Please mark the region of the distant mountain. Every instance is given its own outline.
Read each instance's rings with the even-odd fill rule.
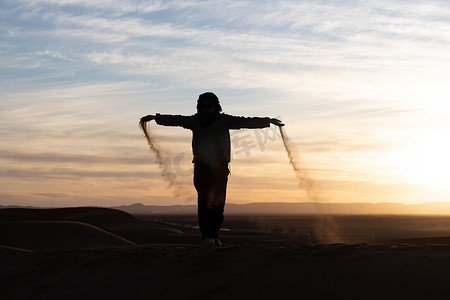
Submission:
[[[261,214],[267,215],[288,214],[330,214],[353,215],[393,214],[423,214],[427,214],[450,215],[450,202],[439,202],[415,204],[383,203],[321,203],[304,202],[300,203],[259,203],[239,204],[227,203],[225,208],[226,214]],[[145,205],[139,203],[134,204],[112,207],[132,214],[196,214],[197,210],[197,205],[177,205],[167,206]]]

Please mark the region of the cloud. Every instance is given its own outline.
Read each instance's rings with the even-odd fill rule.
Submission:
[[[100,171],[86,170],[74,168],[55,167],[45,168],[13,168],[4,168],[0,173],[1,177],[11,178],[24,180],[43,181],[51,180],[64,181],[69,180],[69,181],[92,178],[112,179],[116,179],[116,180],[128,178],[132,179],[141,178],[160,178],[159,172],[143,171],[128,171],[120,170],[110,171],[104,170]]]
[[[87,9],[95,9],[102,10],[119,12],[123,13],[136,12],[147,13],[162,10],[164,7],[161,1],[129,1],[107,0],[96,1],[82,0],[33,0],[29,1],[19,0],[10,2],[21,3],[23,7],[34,8],[45,7],[43,8],[57,7],[61,8],[68,7],[83,7]]]
[[[248,16],[246,12],[255,6],[254,2],[247,1],[242,3],[225,2],[219,3],[225,10],[215,9],[215,26],[206,26],[188,21],[182,22],[183,18],[172,19],[168,22],[159,22],[158,18],[146,17],[142,15],[129,15],[112,18],[108,14],[103,16],[95,13],[79,15],[69,12],[49,11],[46,18],[63,28],[47,32],[55,36],[69,36],[86,39],[83,44],[94,42],[100,50],[91,51],[92,46],[83,51],[88,60],[119,72],[132,73],[143,75],[167,75],[180,80],[188,74],[194,83],[199,81],[205,85],[226,85],[232,87],[246,87],[290,90],[301,81],[305,87],[320,79],[323,68],[332,69],[349,74],[357,70],[356,76],[364,75],[369,70],[384,73],[384,68],[410,67],[408,57],[415,56],[416,63],[429,58],[429,53],[424,54],[424,50],[437,51],[429,37],[426,45],[422,45],[424,39],[435,33],[434,25],[438,25],[443,33],[447,25],[433,16],[440,11],[438,6],[428,6],[428,15],[406,14],[396,18],[392,13],[398,6],[376,7],[372,3],[361,5],[333,5],[287,2],[281,4],[269,2],[261,5]],[[202,3],[190,2],[179,7],[173,3],[162,5],[157,2],[158,11],[164,10],[183,15],[187,11],[200,20],[205,19],[213,8],[213,2]],[[243,27],[239,31],[231,26],[230,20],[242,19]],[[105,6],[93,5],[99,9],[113,3],[118,5],[118,11],[128,11],[118,3],[108,1]],[[406,5],[406,11],[414,12],[422,7],[413,5]],[[88,6],[85,1],[66,3]],[[419,28],[406,32],[412,23]],[[115,69],[114,65],[127,66]],[[253,78],[251,85],[246,78]],[[406,30],[398,30],[400,25]],[[111,41],[110,34],[116,37]],[[416,49],[413,54],[410,49]],[[196,70],[194,77],[192,70]]]
[[[144,162],[149,160],[149,155],[145,155],[121,156],[110,156],[110,157],[98,154],[94,155],[82,154],[70,154],[58,152],[53,152],[19,151],[12,151],[8,149],[1,149],[2,154],[1,159],[11,160],[20,162],[33,163],[39,162],[40,163],[74,163],[90,165],[93,164],[112,164],[116,165],[120,164],[133,165],[142,165]]]
[[[172,197],[163,195],[126,195],[111,195],[85,194],[81,195],[76,193],[35,193],[26,191],[14,190],[8,191],[0,191],[0,198],[3,206],[10,205],[31,205],[37,207],[59,207],[82,206],[107,206],[124,205],[136,203],[151,203],[159,205],[168,205],[175,204]]]

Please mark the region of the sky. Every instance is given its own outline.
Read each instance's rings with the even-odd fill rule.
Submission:
[[[192,182],[191,133],[186,129],[149,124],[149,130],[163,153],[165,165],[170,170],[171,178],[163,178],[138,124],[140,117],[154,113],[192,115],[199,95],[210,90],[219,97],[225,114],[280,118],[291,141],[296,145],[302,164],[323,202],[378,202],[414,203],[450,201],[450,184],[448,180],[450,144],[448,137],[450,130],[450,3],[446,1],[267,1],[258,0],[230,1],[0,0],[0,165],[0,205],[29,205],[45,207],[125,205],[135,203],[150,205],[196,204],[196,197]],[[310,202],[292,170],[277,128],[232,130],[232,158],[227,197],[229,203],[272,202]]]

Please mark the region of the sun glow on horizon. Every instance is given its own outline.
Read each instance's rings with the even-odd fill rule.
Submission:
[[[408,182],[419,185],[423,185],[444,190],[450,190],[450,183],[448,177],[448,173],[450,169],[450,141],[446,137],[447,133],[440,130],[435,130],[421,133],[405,145],[403,149],[395,152],[392,156],[393,162],[398,168],[398,175],[404,177]]]

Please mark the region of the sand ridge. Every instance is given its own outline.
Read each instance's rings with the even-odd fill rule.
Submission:
[[[26,221],[22,222],[0,222],[0,242],[11,247],[32,250],[58,250],[67,249],[107,247],[130,246],[136,244],[121,237],[89,224],[81,222],[71,221]]]

